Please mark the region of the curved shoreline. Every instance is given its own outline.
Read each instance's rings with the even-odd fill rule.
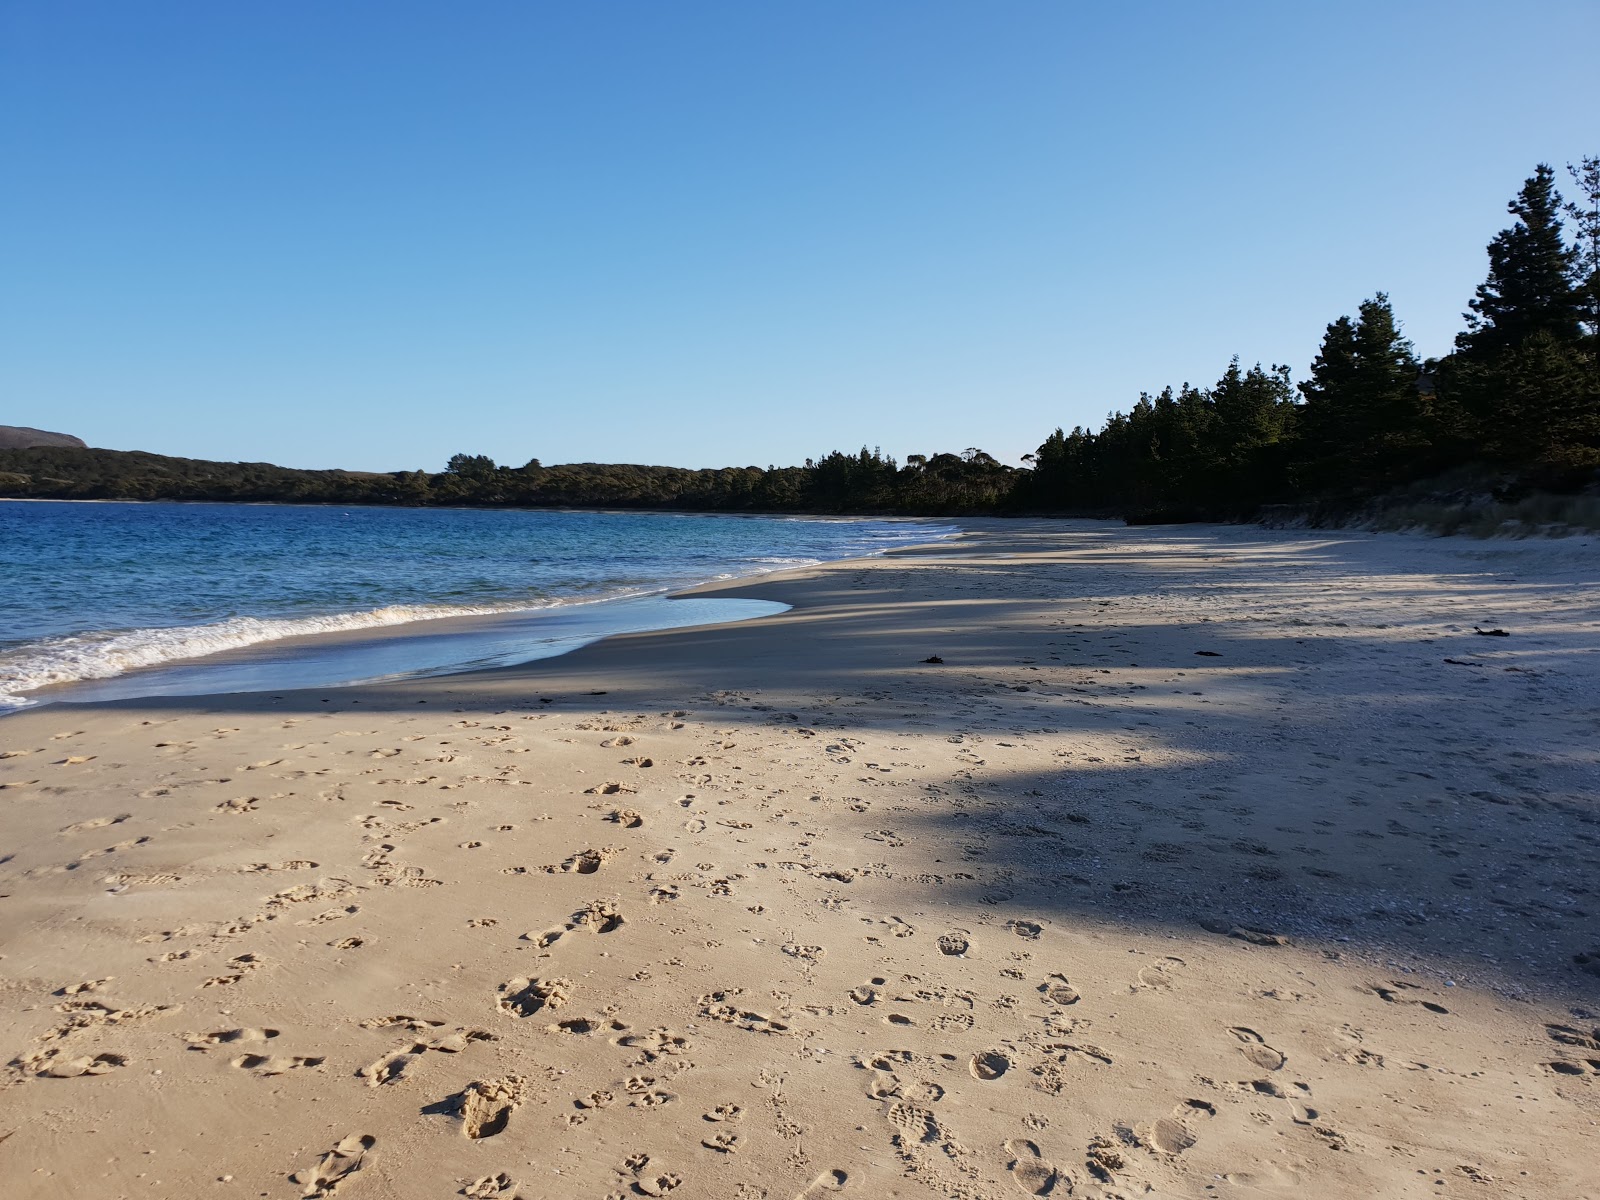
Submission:
[[[664,584],[602,596],[559,598],[536,604],[512,602],[480,605],[401,605],[316,616],[276,618],[234,617],[214,624],[148,628],[101,635],[85,634],[46,640],[11,652],[14,656],[30,650],[37,658],[80,647],[90,660],[75,667],[90,672],[19,687],[14,675],[0,695],[0,718],[48,703],[89,703],[154,694],[183,695],[225,694],[242,689],[234,684],[175,692],[168,677],[214,673],[228,680],[227,668],[235,668],[235,675],[252,664],[282,664],[268,690],[303,687],[360,686],[391,675],[458,674],[484,669],[479,663],[488,652],[475,647],[493,630],[521,618],[533,644],[538,644],[542,617],[552,624],[566,623],[579,608],[613,613],[630,601],[712,595],[721,584],[737,584],[837,560],[817,560],[802,567],[778,566],[682,584]],[[438,639],[454,635],[462,640],[462,656],[456,664],[431,660],[407,669],[403,654],[390,650],[382,672],[356,670],[342,677],[293,681],[288,661],[298,654],[309,658],[350,653],[353,647],[373,648],[405,639]],[[187,638],[183,653],[163,656],[173,637]],[[190,654],[187,646],[218,642],[232,643]],[[660,621],[660,629],[678,626],[677,616]],[[95,661],[105,654],[124,661],[109,663]],[[582,642],[612,634],[603,628]],[[530,651],[526,661],[547,655]],[[878,553],[895,553],[899,546]]]
[[[7,819],[0,1036],[12,1061],[0,1108],[8,1168],[52,1197],[142,1191],[157,1170],[164,1194],[200,1195],[226,1174],[241,1194],[281,1194],[329,1159],[360,1165],[356,1194],[436,1197],[501,1172],[523,1192],[599,1195],[670,1171],[690,1196],[803,1196],[819,1178],[869,1194],[1010,1194],[1022,1167],[1060,1192],[1210,1195],[1219,1176],[1251,1195],[1416,1196],[1447,1175],[1519,1200],[1583,1192],[1593,1002],[1594,791],[1600,556],[1586,546],[1077,522],[993,523],[953,541],[695,590],[791,605],[766,619],[617,635],[523,666],[352,687],[30,708],[1,723],[0,792]]]

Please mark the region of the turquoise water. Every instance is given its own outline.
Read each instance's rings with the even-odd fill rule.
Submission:
[[[690,606],[649,599],[691,584],[864,555],[942,537],[954,529],[934,522],[636,513],[244,505],[238,504],[0,503],[0,711],[37,702],[160,693],[316,686],[526,661],[619,631],[758,615],[754,609]],[[433,625],[443,618],[481,618]]]

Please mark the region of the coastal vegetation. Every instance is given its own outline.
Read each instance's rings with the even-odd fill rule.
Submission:
[[[1277,505],[1338,514],[1389,495],[1435,500],[1451,486],[1492,493],[1494,503],[1511,506],[1530,494],[1592,493],[1600,479],[1600,155],[1568,167],[1577,199],[1563,200],[1555,170],[1541,163],[1507,207],[1515,221],[1489,242],[1487,276],[1472,298],[1451,354],[1420,362],[1383,291],[1329,324],[1306,378],[1295,384],[1288,366],[1229,363],[1214,385],[1168,387],[1108,416],[1100,429],[1057,429],[1015,468],[976,448],[896,459],[874,450],[835,451],[801,466],[693,469],[625,464],[500,465],[484,454],[457,453],[440,472],[306,471],[259,463],[222,463],[63,445],[0,449],[0,497],[279,502],[347,504],[611,508],[930,515],[1033,513],[1121,515],[1135,522],[1251,518]]]

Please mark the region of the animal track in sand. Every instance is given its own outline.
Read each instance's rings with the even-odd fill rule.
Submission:
[[[676,1099],[676,1094],[657,1088],[652,1088],[631,1093],[633,1098],[628,1102],[630,1107],[647,1109],[661,1107]]]
[[[632,794],[637,792],[637,788],[621,782],[610,781],[585,789],[583,794],[592,795],[605,795]]]
[[[606,816],[605,820],[619,825],[624,828],[639,828],[643,826],[644,819],[641,813],[631,809],[615,809]]]
[[[743,1108],[736,1103],[724,1103],[703,1114],[703,1120],[710,1122],[737,1122],[743,1119]]]
[[[499,986],[497,1004],[500,1010],[521,1018],[529,1017],[547,1008],[554,1009],[564,1006],[569,1000],[573,981],[567,979],[543,980],[519,976]]]
[[[1028,1139],[1011,1139],[1004,1144],[1004,1149],[1011,1158],[1008,1168],[1016,1185],[1027,1194],[1038,1196],[1048,1196],[1058,1183],[1059,1175],[1054,1165],[1044,1159],[1037,1145]]]
[[[634,1187],[644,1195],[655,1197],[664,1196],[680,1187],[684,1181],[680,1176],[671,1172],[652,1171],[637,1175]]]
[[[232,814],[241,814],[254,811],[258,808],[260,801],[258,797],[238,797],[223,801],[214,806],[214,811]]]
[[[1035,940],[1039,938],[1043,930],[1042,924],[1036,921],[1026,920],[1011,920],[1006,922],[1006,927],[1020,937],[1030,940]]]
[[[626,747],[634,744],[635,740],[632,736],[620,735],[601,742],[601,746],[605,748],[617,748]]]
[[[1246,1027],[1232,1027],[1228,1030],[1242,1043],[1240,1051],[1249,1062],[1263,1070],[1274,1071],[1279,1069],[1286,1063],[1286,1056],[1267,1044],[1259,1033]]]
[[[369,1153],[377,1140],[369,1135],[351,1135],[338,1142],[315,1166],[289,1175],[290,1181],[303,1186],[302,1200],[334,1194],[342,1183],[364,1167]]]

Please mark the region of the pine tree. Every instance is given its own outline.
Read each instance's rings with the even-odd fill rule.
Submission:
[[[1478,287],[1465,317],[1469,328],[1455,339],[1458,350],[1482,362],[1519,345],[1534,334],[1543,331],[1559,342],[1577,340],[1579,311],[1571,282],[1574,254],[1564,243],[1562,224],[1563,202],[1554,185],[1554,172],[1547,164],[1540,164],[1507,209],[1519,222],[1496,235],[1488,247],[1490,265],[1487,280]]]
[[[1568,169],[1583,198],[1583,203],[1569,202],[1563,207],[1573,223],[1575,238],[1572,281],[1588,337],[1593,340],[1600,340],[1600,155],[1584,156],[1579,166],[1568,165]],[[1591,343],[1591,355],[1596,351]]]

